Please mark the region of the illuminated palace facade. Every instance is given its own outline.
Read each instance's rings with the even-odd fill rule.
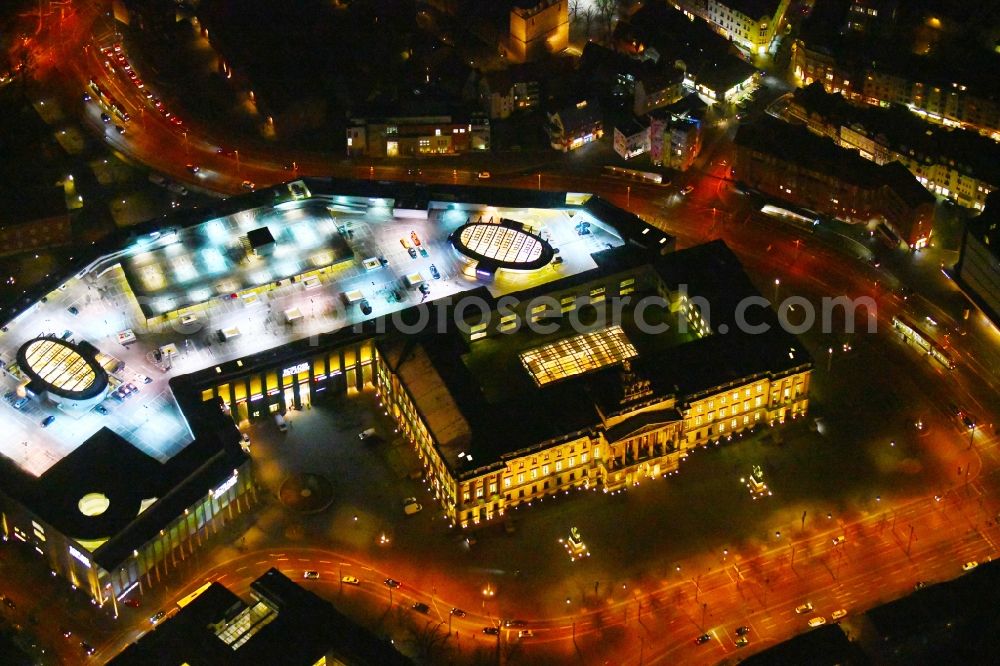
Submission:
[[[812,361],[800,343],[777,327],[770,309],[760,315],[772,328],[761,336],[735,332],[732,308],[739,299],[757,295],[730,251],[720,242],[658,257],[609,257],[593,272],[533,292],[518,294],[514,304],[462,323],[453,331],[417,339],[390,336],[376,344],[376,381],[380,400],[412,442],[424,464],[426,478],[452,522],[465,528],[501,518],[509,509],[551,495],[576,489],[615,491],[677,470],[687,450],[731,441],[759,428],[777,426],[807,414]],[[657,296],[667,305],[655,323],[672,325],[667,332],[650,334],[638,323],[644,297]],[[597,320],[584,334],[570,331],[569,319],[589,319],[614,304],[625,304],[617,320]],[[545,322],[552,332],[515,331],[515,327]],[[711,322],[701,313],[710,308]]]

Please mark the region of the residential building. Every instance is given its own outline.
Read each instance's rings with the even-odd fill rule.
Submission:
[[[702,144],[702,122],[689,118],[676,118],[671,120],[667,129],[670,138],[669,143],[668,159],[664,161],[667,166],[684,172],[691,167],[700,152]],[[664,139],[665,148],[668,144]]]
[[[551,97],[560,93],[564,81],[572,79],[575,72],[573,59],[568,58],[551,58],[529,63],[512,65],[503,69],[484,73],[480,78],[478,84],[478,92],[482,109],[489,114],[490,119],[505,119],[514,113],[539,108],[546,96]]]
[[[674,68],[663,68],[656,71],[642,73],[635,82],[633,112],[637,117],[677,102],[688,92],[684,85],[685,76],[682,70]]]
[[[488,151],[490,147],[490,127],[488,118],[477,115],[460,118],[450,115],[432,116],[407,116],[376,118],[353,118],[346,131],[348,156],[387,157],[451,155],[476,151]]]
[[[648,3],[637,11],[616,33],[619,48],[634,53],[645,61],[656,63],[658,67],[651,71],[669,78],[675,76],[674,70],[682,71],[681,85],[688,90],[697,90],[711,103],[734,103],[754,89],[759,81],[759,72],[744,59],[734,54],[740,52],[728,41],[715,32],[706,24],[666,4]],[[683,94],[679,88],[660,86],[678,97]],[[642,91],[649,97],[649,86]],[[637,96],[636,107],[642,101]]]
[[[817,136],[804,127],[793,125],[765,116],[754,123],[740,126],[735,139],[734,178],[771,196],[789,201],[821,214],[851,222],[868,223],[877,220],[887,225],[911,248],[918,249],[929,241],[933,216],[934,198],[901,163],[893,162],[879,166],[861,157],[857,152],[838,147],[830,138]]]
[[[281,664],[285,666],[314,666],[321,664],[405,666],[413,662],[398,652],[388,640],[377,636],[340,612],[329,602],[291,580],[274,567],[250,583],[250,601],[245,601],[218,582],[209,583],[185,599],[185,605],[142,636],[109,662],[115,666],[147,666],[151,664],[188,664],[192,666],[247,666],[261,664]]]
[[[735,58],[729,58],[720,63],[715,63],[701,67],[694,76],[695,88],[700,93],[711,103],[735,103],[755,89],[759,83],[760,72],[748,63]]]
[[[525,62],[561,52],[567,48],[569,41],[569,27],[568,0],[515,0],[510,11],[509,41],[507,51],[512,62]]]
[[[548,132],[551,144],[554,149],[566,152],[576,149],[586,144],[601,138],[604,134],[603,123],[603,114],[599,104],[595,99],[578,101],[548,115],[549,121]]]
[[[651,125],[630,117],[626,120],[614,124],[613,131],[613,149],[623,159],[627,160],[649,152],[650,148],[650,137]]]
[[[671,4],[706,21],[723,36],[737,44],[746,51],[753,54],[762,54],[767,53],[779,32],[784,16],[789,4],[789,0],[671,0]]]
[[[952,272],[952,276],[974,303],[981,309],[997,328],[1000,328],[1000,193],[994,192],[989,197],[984,211],[978,216],[968,221],[963,234],[959,260]]]
[[[906,31],[893,31],[897,24],[911,25],[923,15],[910,16],[905,22],[897,16],[904,10],[920,12],[918,7],[901,2],[895,12],[877,9],[875,2],[865,3],[865,9],[885,12],[880,31],[875,31],[871,20],[864,30],[846,29],[857,14],[852,8],[858,6],[851,0],[817,0],[814,9],[792,46],[792,69],[796,78],[805,86],[819,80],[828,92],[839,93],[855,102],[881,106],[896,104],[904,105],[931,122],[972,130],[1000,141],[1000,84],[992,73],[1000,67],[1000,53],[962,41],[959,37],[949,37],[954,42],[931,49],[915,43]],[[938,19],[932,16],[922,20],[927,25]]]
[[[897,161],[905,165],[927,189],[966,207],[982,210],[988,194],[1000,186],[1000,144],[975,132],[930,124],[904,107],[894,105],[889,108],[853,105],[840,95],[826,92],[818,81],[804,88],[797,89],[786,111],[788,115],[804,122],[812,131],[829,137],[843,147],[857,149],[860,155],[879,164]]]

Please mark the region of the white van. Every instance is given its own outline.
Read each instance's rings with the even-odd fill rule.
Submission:
[[[280,432],[287,432],[288,428],[287,422],[281,413],[274,413],[274,419],[276,424]]]

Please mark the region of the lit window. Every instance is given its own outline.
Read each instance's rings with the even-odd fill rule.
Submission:
[[[517,479],[518,484],[523,484],[525,479],[525,477],[524,473],[519,473]]]
[[[489,491],[491,494],[495,494],[497,490],[497,486],[495,482],[492,482],[489,487]]]
[[[555,468],[557,472],[563,471],[562,470],[562,462],[561,460],[556,462]]]
[[[482,498],[483,496],[483,489],[484,488],[480,487],[476,489],[476,497],[478,498]]]
[[[531,479],[533,480],[537,479],[538,474],[538,470],[536,469],[532,469],[530,475],[531,473]]]
[[[504,477],[504,487],[506,488],[510,488],[512,484],[511,482],[511,478],[510,477],[506,477],[505,479]]]
[[[549,465],[543,465],[542,470],[542,474],[544,475],[548,475],[549,473]]]

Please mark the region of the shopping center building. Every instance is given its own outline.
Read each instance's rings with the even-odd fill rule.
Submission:
[[[758,336],[737,330],[739,299],[759,297],[732,254],[721,242],[675,252],[672,237],[590,194],[316,179],[276,186],[146,225],[128,238],[96,250],[5,318],[0,345],[9,432],[0,443],[0,529],[5,540],[36,550],[48,567],[105,605],[142,592],[211,539],[258,498],[252,464],[238,427],[340,393],[375,392],[421,458],[429,484],[456,527],[496,519],[512,506],[576,486],[612,490],[675,469],[685,449],[711,444],[805,414],[811,363],[802,345],[781,330],[766,302],[751,309],[747,319],[770,327]]]

